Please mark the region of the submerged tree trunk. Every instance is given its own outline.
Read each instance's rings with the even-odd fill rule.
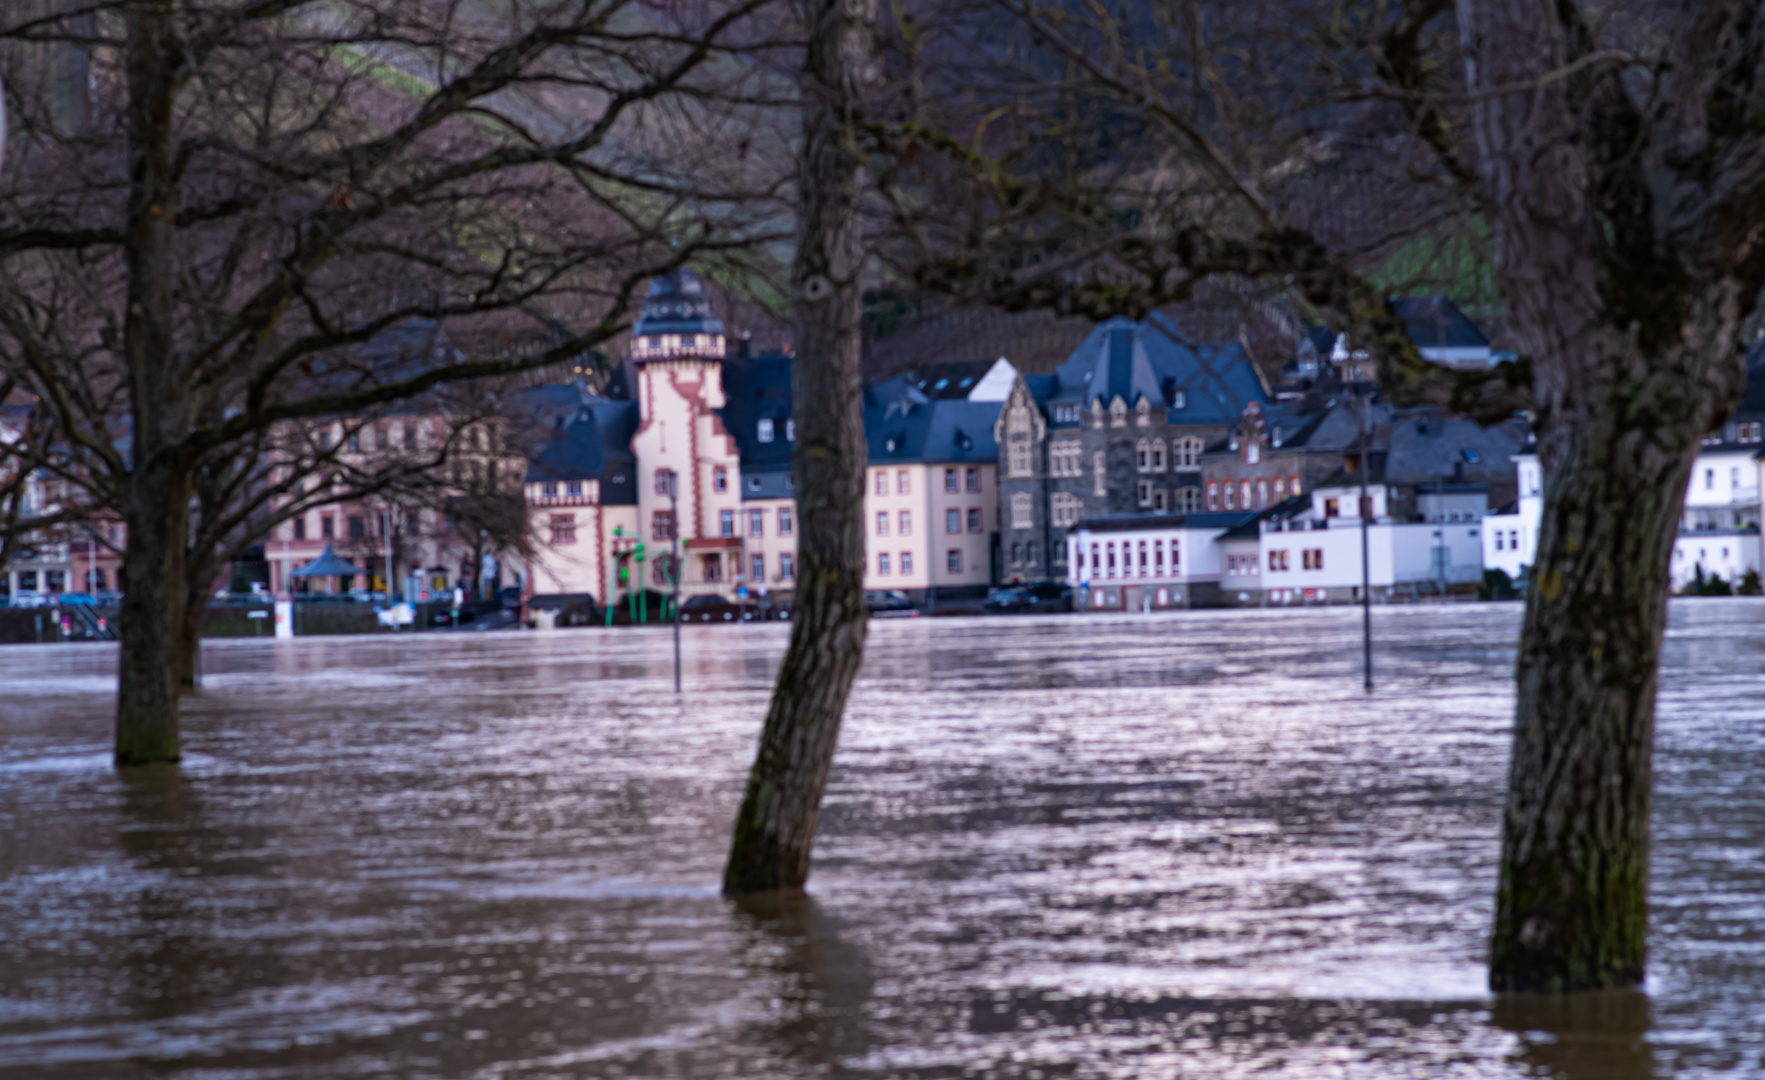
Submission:
[[[793,463],[801,525],[792,632],[738,817],[724,880],[724,893],[733,895],[801,887],[807,879],[818,815],[849,691],[860,664],[865,634],[863,484],[867,453],[863,430],[860,364],[863,245],[859,209],[862,196],[861,160],[852,143],[852,130],[871,60],[874,0],[807,0],[808,45],[801,85],[805,136],[799,164],[799,244],[793,274],[798,334],[792,365],[794,416],[797,434]]]
[[[115,758],[119,767],[179,760],[177,653],[186,601],[187,498],[176,476],[150,475],[138,477],[129,512],[125,560],[128,584],[122,600]]]
[[[126,15],[130,183],[126,245],[128,297],[123,336],[133,411],[132,459],[125,497],[127,590],[122,604],[115,762],[120,766],[178,761],[178,652],[188,592],[187,559],[191,468],[177,444],[186,432],[188,391],[177,369],[174,288],[178,276],[174,220],[180,197],[174,146],[175,95],[186,62],[173,3],[155,0],[132,7]]]

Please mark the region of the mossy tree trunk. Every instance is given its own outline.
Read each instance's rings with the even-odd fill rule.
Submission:
[[[875,0],[806,0],[807,47],[801,83],[804,135],[798,171],[799,243],[792,277],[798,330],[792,368],[796,438],[793,463],[800,516],[799,573],[789,641],[737,820],[723,890],[733,895],[802,887],[807,878],[820,807],[849,691],[860,664],[865,634],[863,484],[867,455],[862,419],[860,356],[864,247],[859,213],[863,190],[862,161],[853,143],[853,129],[871,64]]]
[[[1685,53],[1656,72],[1648,112],[1632,98],[1621,68],[1599,58],[1599,34],[1573,3],[1538,0],[1459,0],[1479,198],[1491,224],[1510,337],[1531,364],[1538,455],[1544,472],[1543,511],[1517,665],[1517,704],[1489,973],[1495,990],[1558,993],[1635,985],[1644,978],[1655,702],[1672,555],[1688,475],[1702,439],[1726,419],[1744,387],[1743,328],[1762,287],[1765,171],[1756,145],[1744,149],[1710,120],[1719,77],[1757,64],[1714,6],[1688,5],[1673,48]]]

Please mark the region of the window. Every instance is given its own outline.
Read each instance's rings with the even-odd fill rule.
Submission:
[[[954,468],[946,468],[944,471],[944,489],[946,493],[956,493],[960,491],[958,470]]]
[[[888,479],[886,471],[882,470],[877,470],[874,475],[873,491],[876,496],[886,496],[888,493]]]
[[[735,538],[735,513],[733,509],[724,509],[719,511],[719,536],[723,538]]]
[[[877,572],[879,576],[888,576],[890,573],[890,554],[886,553],[879,553],[877,557]]]
[[[750,557],[750,581],[761,582],[765,581],[764,559],[762,555],[755,554]]]
[[[1740,469],[1737,467],[1731,467],[1730,474],[1730,487],[1738,487],[1740,483]]]
[[[1008,414],[1008,430],[1012,433],[1025,433],[1029,432],[1028,409],[1022,406],[1018,406],[1011,409]]]
[[[1171,511],[1178,513],[1196,513],[1202,510],[1202,497],[1201,488],[1194,486],[1186,486],[1174,490],[1171,494]]]
[[[1152,502],[1152,485],[1150,481],[1144,480],[1138,481],[1138,502],[1139,506],[1144,507],[1150,506]]]
[[[1256,490],[1256,507],[1260,509],[1268,505],[1269,487],[1267,480],[1258,480]]]
[[[658,495],[665,495],[669,494],[669,476],[670,474],[668,470],[657,470],[654,476],[654,493]]]
[[[904,576],[912,574],[913,570],[912,552],[908,551],[902,551],[899,557],[899,568],[900,574]]]
[[[764,523],[765,515],[763,510],[749,510],[748,515],[748,537],[756,539],[764,538]]]
[[[1508,534],[1509,542],[1509,550],[1519,551],[1518,536],[1517,530],[1510,530]]]
[[[1245,459],[1248,464],[1254,465],[1260,463],[1260,442],[1253,438],[1246,441],[1245,448]]]
[[[298,540],[302,540],[306,539],[306,520],[304,516],[293,518],[293,539]]]
[[[321,537],[325,539],[330,539],[334,538],[334,518],[328,515],[321,518]]]
[[[1051,498],[1051,523],[1057,527],[1069,527],[1077,523],[1081,515],[1082,501],[1076,496],[1063,492],[1057,492]]]
[[[912,535],[912,520],[910,511],[903,510],[898,513],[898,535],[903,536],[908,536]]]
[[[1500,551],[1504,550],[1504,533],[1500,530],[1496,530],[1494,534],[1495,539],[1494,544],[1495,550]]]
[[[762,484],[761,478],[756,475],[748,476],[748,489],[753,492],[757,492],[761,490]]]
[[[977,508],[972,508],[967,511],[967,524],[969,533],[980,533],[982,529],[982,517],[981,510]]]
[[[1706,469],[1704,476],[1705,483],[1704,484],[1706,490],[1714,490],[1715,476],[1714,469]]]
[[[1154,440],[1151,445],[1152,455],[1152,471],[1162,473],[1166,471],[1166,453],[1164,444],[1162,440]]]
[[[348,537],[353,540],[365,539],[365,522],[361,516],[352,515],[347,518]]]
[[[1151,471],[1151,445],[1149,441],[1141,438],[1136,447],[1136,470],[1143,473]]]
[[[889,528],[890,514],[886,511],[881,511],[876,513],[875,518],[875,535],[881,537],[885,537],[889,535]]]
[[[571,545],[576,543],[576,535],[575,516],[571,514],[552,514],[549,519],[550,541],[553,546]]]
[[[1226,482],[1223,486],[1224,506],[1224,510],[1231,511],[1236,509],[1236,486],[1230,482]]]
[[[1286,478],[1283,476],[1278,476],[1274,478],[1273,487],[1273,494],[1276,502],[1282,501],[1285,497]]]
[[[672,511],[653,511],[651,535],[652,542],[670,541],[674,539],[674,523]]]
[[[1209,480],[1206,485],[1206,498],[1207,508],[1210,512],[1219,510],[1219,493],[1217,483]]]
[[[774,441],[775,433],[773,420],[769,418],[762,418],[757,421],[757,440],[761,443],[770,443]]]
[[[787,419],[786,424],[786,441],[794,441],[794,419]]]
[[[1037,557],[1037,543],[1031,542],[1026,545],[1026,563],[1031,566],[1036,565]]]
[[[1240,507],[1247,510],[1252,508],[1252,483],[1248,480],[1242,480],[1239,485],[1240,503]]]
[[[1111,426],[1116,427],[1125,426],[1126,407],[1124,401],[1119,397],[1111,404],[1110,411]]]
[[[1027,441],[1017,440],[1010,443],[1008,447],[1008,469],[1011,476],[1032,476],[1032,458],[1030,445]]]
[[[1286,550],[1268,551],[1268,569],[1272,572],[1290,570],[1290,552]]]
[[[1104,451],[1095,451],[1093,455],[1093,487],[1095,496],[1107,496],[1107,472]]]
[[[778,537],[788,537],[792,535],[793,524],[792,519],[792,512],[790,508],[779,508],[777,512],[778,527],[777,532]]]
[[[1011,546],[1010,553],[1010,559],[1011,565],[1015,566],[1020,564],[1022,560],[1022,544],[1014,542]]]
[[[558,487],[556,482],[544,482],[542,485],[542,497],[547,498],[555,498],[558,493]]]
[[[962,570],[962,553],[960,549],[949,549],[947,552],[947,571],[951,573],[960,573]]]
[[[728,475],[727,468],[723,466],[716,466],[713,470],[713,490],[717,493],[725,493],[728,488]]]
[[[1031,495],[1023,492],[1012,494],[1011,501],[1011,528],[1016,529],[1029,529],[1034,527],[1033,502]]]
[[[1171,468],[1178,471],[1194,471],[1200,467],[1199,457],[1205,448],[1202,438],[1190,436],[1173,439]]]
[[[1050,471],[1052,475],[1074,477],[1081,475],[1081,448],[1078,442],[1069,440],[1055,443],[1050,447]]]
[[[719,582],[723,580],[723,564],[721,554],[714,553],[703,556],[703,565],[704,571],[703,580],[707,582]]]
[[[946,532],[949,534],[956,534],[962,532],[960,511],[956,509],[950,509],[946,511]]]
[[[906,495],[911,493],[911,487],[910,474],[909,470],[902,469],[897,471],[896,477],[897,487],[897,494]]]
[[[794,581],[794,558],[792,554],[784,553],[779,556],[779,581]]]
[[[582,497],[583,493],[583,486],[581,481],[569,481],[566,485],[566,496],[576,498]]]
[[[1302,554],[1302,564],[1304,570],[1320,570],[1324,569],[1323,549],[1306,549]]]
[[[1324,501],[1324,514],[1326,518],[1334,518],[1340,516],[1340,501],[1336,498],[1326,498]]]
[[[977,493],[981,492],[980,470],[973,467],[965,469],[966,491],[970,493]]]

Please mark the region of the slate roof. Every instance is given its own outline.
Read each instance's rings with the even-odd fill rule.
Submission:
[[[873,464],[928,462],[938,463],[997,462],[998,452],[992,429],[1000,411],[1000,403],[943,398],[933,399],[918,390],[911,376],[901,376],[873,386],[865,391],[864,416],[869,461]]]
[[[723,382],[726,404],[719,412],[726,429],[736,441],[743,471],[788,471],[791,466],[793,444],[786,439],[787,424],[791,417],[793,405],[790,358],[780,352],[747,357],[732,356],[723,363]],[[761,443],[758,438],[758,422],[761,418],[773,420],[774,437],[770,443]]]
[[[550,436],[531,456],[524,482],[564,481],[594,479],[601,481],[600,502],[609,505],[628,505],[636,501],[636,459],[629,446],[639,421],[637,402],[611,399],[591,392],[579,383],[536,386],[523,391],[523,401],[531,408],[537,425]]]
[[[1445,294],[1397,298],[1392,303],[1396,316],[1404,323],[1406,333],[1419,348],[1438,347],[1488,347],[1489,340],[1469,317]]]
[[[1070,531],[1113,532],[1157,528],[1233,528],[1257,516],[1255,512],[1201,512],[1188,514],[1150,513],[1115,513],[1083,518]]]
[[[1236,422],[1248,403],[1269,401],[1269,389],[1238,343],[1197,343],[1188,338],[1169,317],[1156,312],[1145,320],[1112,319],[1097,326],[1052,378],[1038,398],[1039,404],[1079,404],[1089,409],[1100,398],[1106,406],[1118,396],[1132,409],[1143,398],[1166,410],[1169,424],[1220,424]],[[1172,404],[1181,391],[1182,407]]]
[[[964,399],[991,369],[997,361],[969,361],[939,364],[920,368],[908,375],[914,386],[929,398]]]
[[[634,336],[666,334],[724,334],[724,324],[716,316],[699,277],[691,270],[683,267],[669,274],[653,278],[640,315],[632,330]]]

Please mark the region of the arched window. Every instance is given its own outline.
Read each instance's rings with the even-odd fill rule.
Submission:
[[[1034,526],[1033,503],[1032,496],[1026,492],[1013,493],[1011,500],[1011,528],[1016,529],[1030,529]]]
[[[1008,469],[1010,475],[1023,477],[1033,475],[1031,447],[1029,441],[1021,438],[1008,442]]]
[[[1110,408],[1111,426],[1125,426],[1126,408],[1125,403],[1118,397],[1112,404]]]
[[[1136,452],[1136,466],[1138,471],[1143,473],[1151,470],[1151,443],[1147,439],[1142,439],[1137,443]]]
[[[1162,440],[1154,440],[1151,445],[1152,449],[1152,468],[1154,472],[1162,473],[1166,471],[1166,451]]]
[[[1243,480],[1240,484],[1241,507],[1244,509],[1251,509],[1252,485],[1249,480]]]
[[[1008,420],[1008,431],[1012,433],[1027,433],[1029,429],[1028,409],[1020,405],[1010,409]]]

